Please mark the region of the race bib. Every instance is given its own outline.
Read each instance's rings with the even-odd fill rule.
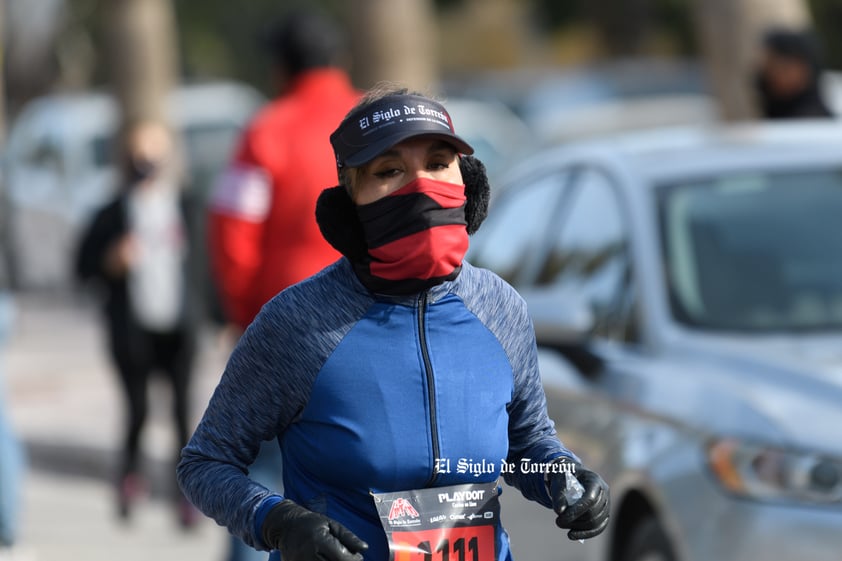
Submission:
[[[389,541],[390,561],[497,561],[496,529],[499,524],[499,498],[497,482],[420,489],[390,493],[372,493],[382,525]]]

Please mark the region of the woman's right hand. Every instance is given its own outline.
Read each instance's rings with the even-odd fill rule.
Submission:
[[[138,254],[138,246],[137,241],[131,234],[127,234],[112,244],[106,252],[104,265],[107,273],[113,277],[120,277],[124,276],[137,260]]]
[[[279,550],[284,561],[362,561],[362,552],[368,549],[368,545],[341,524],[325,516],[302,507],[290,500],[285,499],[270,510],[263,523],[261,532],[264,543],[273,549]]]

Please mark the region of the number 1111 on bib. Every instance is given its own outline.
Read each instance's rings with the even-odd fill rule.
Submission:
[[[472,527],[460,527],[426,530],[393,532],[393,561],[495,561],[494,534],[494,526],[474,526]]]

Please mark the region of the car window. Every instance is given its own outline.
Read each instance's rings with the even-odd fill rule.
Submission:
[[[115,147],[116,139],[114,134],[102,134],[92,138],[89,143],[89,149],[94,167],[99,169],[106,168],[113,165],[116,160],[115,155]]]
[[[606,175],[595,169],[585,169],[578,175],[570,202],[566,207],[565,219],[554,232],[550,240],[551,246],[535,283],[539,286],[556,286],[571,290],[585,298],[593,311],[596,322],[596,334],[613,338],[628,339],[633,330],[631,314],[632,298],[631,273],[628,251],[628,225],[617,192]]]
[[[528,275],[528,269],[546,246],[546,232],[570,177],[570,172],[556,172],[545,175],[516,188],[510,189],[493,204],[487,219],[472,240],[468,258],[471,263],[494,271],[508,282],[515,285]]]
[[[184,140],[191,159],[198,161],[207,160],[219,165],[219,160],[222,160],[221,167],[228,162],[234,145],[238,138],[242,127],[234,122],[209,122],[190,125],[183,129]]]
[[[790,171],[728,173],[706,180],[661,187],[658,191],[663,249],[673,312],[678,321],[707,329],[751,331],[835,330],[842,326],[842,266],[838,257],[842,251],[842,169],[800,169]]]

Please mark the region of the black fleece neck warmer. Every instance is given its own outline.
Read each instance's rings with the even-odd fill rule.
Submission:
[[[380,279],[370,274],[371,259],[364,229],[358,215],[357,208],[344,187],[338,186],[324,190],[317,201],[316,212],[316,219],[323,236],[329,244],[351,261],[360,280],[371,292],[394,295],[415,293],[440,283],[448,279],[429,279],[422,282],[412,279],[407,282]],[[465,217],[467,234],[471,235],[476,232],[486,216],[490,197],[490,188],[484,165],[477,159],[471,156],[461,156],[459,164],[465,186]]]

